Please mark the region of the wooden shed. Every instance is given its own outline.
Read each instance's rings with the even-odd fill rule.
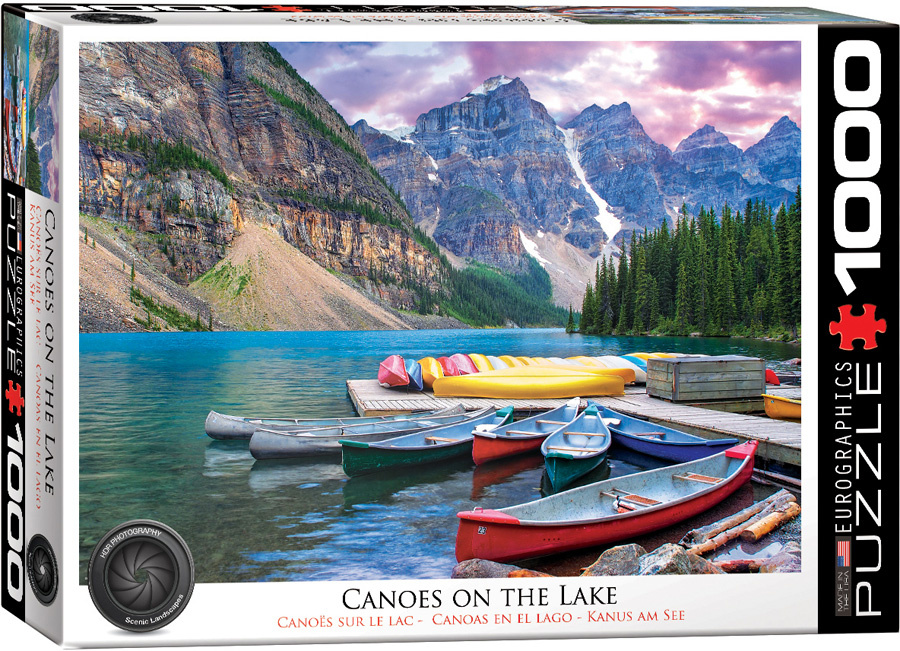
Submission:
[[[722,356],[661,358],[647,359],[647,393],[652,396],[676,402],[757,398],[765,392],[765,360],[741,356]]]

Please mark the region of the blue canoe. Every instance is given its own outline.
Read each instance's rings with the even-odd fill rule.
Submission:
[[[601,465],[605,459],[612,442],[610,433],[599,414],[597,405],[590,405],[580,416],[545,439],[542,445],[541,450],[545,458],[545,469],[554,491],[559,491],[564,487]]]
[[[409,379],[408,388],[417,391],[422,391],[424,387],[422,368],[419,362],[413,359],[411,359],[406,361],[406,369]]]
[[[714,455],[738,444],[738,440],[734,438],[710,440],[622,414],[611,409],[603,407],[600,414],[610,431],[616,444],[631,450],[654,457],[679,462],[693,461]]]

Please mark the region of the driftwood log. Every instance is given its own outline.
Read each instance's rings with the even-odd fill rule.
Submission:
[[[732,559],[724,561],[715,561],[713,564],[727,573],[758,573],[762,562],[760,559]]]
[[[800,511],[800,507],[796,503],[796,497],[784,489],[769,497],[733,515],[701,528],[689,531],[679,543],[689,552],[700,555],[713,551],[742,535],[743,532],[766,519],[766,526],[755,530],[757,537],[749,540],[756,540],[786,521],[796,516]],[[786,517],[789,510],[793,515]],[[772,520],[769,516],[778,516]],[[794,509],[787,506],[793,505]]]
[[[679,543],[686,548],[706,541],[718,534],[734,527],[754,516],[773,504],[788,501],[796,501],[795,497],[786,490],[781,490],[739,512],[708,525],[687,532]]]
[[[742,531],[740,535],[742,540],[755,542],[773,530],[797,516],[801,510],[799,505],[795,502],[789,502],[777,508],[770,514],[752,524]]]

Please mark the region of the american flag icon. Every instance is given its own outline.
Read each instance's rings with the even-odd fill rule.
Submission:
[[[850,539],[838,539],[836,542],[836,563],[837,567],[850,567]]]

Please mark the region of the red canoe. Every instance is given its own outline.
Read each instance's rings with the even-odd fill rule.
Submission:
[[[450,357],[439,357],[437,359],[443,370],[445,377],[453,377],[461,375],[460,371],[455,362]]]
[[[478,373],[479,370],[469,356],[461,353],[450,355],[450,359],[454,362],[458,370],[460,375],[465,375]]]
[[[548,555],[620,541],[661,529],[695,516],[720,503],[748,481],[752,474],[757,441],[749,441],[718,454],[695,461],[614,478],[580,487],[528,503],[497,510],[476,510],[458,513],[460,520],[456,541],[457,561],[476,558],[500,562]]]
[[[557,408],[526,419],[485,432],[475,431],[472,456],[475,464],[480,465],[498,459],[539,450],[545,438],[572,422],[578,415],[580,399],[576,398]]]
[[[406,387],[409,383],[409,377],[405,365],[404,359],[399,355],[391,355],[380,363],[378,373],[378,381],[381,386],[388,387]]]
[[[776,374],[772,369],[766,369],[765,374],[765,380],[766,384],[780,385],[780,380]]]

